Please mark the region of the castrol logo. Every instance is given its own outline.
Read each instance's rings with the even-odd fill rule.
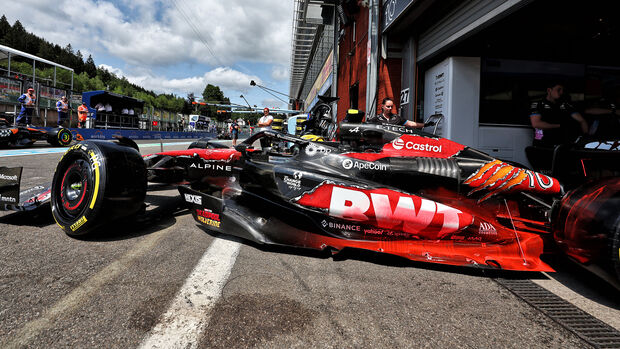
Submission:
[[[394,148],[398,150],[402,150],[405,144],[405,142],[400,138],[396,139],[392,142]]]
[[[442,145],[433,145],[426,143],[421,143],[410,141],[406,142],[399,138],[392,142],[394,149],[399,150],[406,149],[408,150],[423,151],[435,153],[442,153]]]

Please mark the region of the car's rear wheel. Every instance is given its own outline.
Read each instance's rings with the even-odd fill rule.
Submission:
[[[615,269],[616,276],[620,281],[620,221],[619,221],[614,232],[610,236],[611,258],[612,267]]]
[[[48,143],[54,146],[69,146],[73,139],[72,132],[68,129],[64,128],[59,128],[53,129],[48,132],[47,139]]]
[[[90,141],[76,144],[68,150],[58,164],[52,181],[51,204],[53,217],[61,228],[69,235],[76,236],[88,234],[105,223],[110,223],[116,220],[136,213],[142,206],[146,191],[146,168],[140,154],[133,148],[103,141]]]

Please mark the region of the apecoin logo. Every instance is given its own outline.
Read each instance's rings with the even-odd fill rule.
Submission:
[[[352,168],[354,164],[352,160],[351,159],[347,159],[343,161],[342,165],[344,169],[348,169],[347,170]]]

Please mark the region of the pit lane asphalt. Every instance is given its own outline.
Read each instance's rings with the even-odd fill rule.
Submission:
[[[205,330],[194,346],[201,347],[438,347],[481,348],[514,347],[544,348],[551,347],[574,348],[590,347],[586,343],[514,296],[492,280],[493,273],[412,262],[384,255],[360,251],[345,251],[334,257],[321,253],[287,248],[265,247],[242,241],[239,253],[208,318]],[[37,214],[0,212],[0,347],[33,347],[62,348],[69,347],[126,348],[139,346],[166,311],[196,264],[215,240],[226,237],[209,234],[199,228],[182,205],[175,190],[148,194],[149,213],[139,221],[118,223],[95,237],[81,240],[68,237],[60,231],[47,211]],[[0,166],[24,166],[22,188],[50,181],[61,153],[44,155],[0,157]],[[572,289],[618,311],[618,300],[604,291],[604,284],[583,276]],[[501,276],[546,279],[542,274],[501,274]],[[179,145],[164,145],[165,150],[186,149],[186,139]],[[159,145],[140,148],[143,154],[159,151]]]

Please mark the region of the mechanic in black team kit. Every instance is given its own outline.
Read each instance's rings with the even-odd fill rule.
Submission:
[[[399,115],[392,112],[394,109],[394,101],[390,98],[384,98],[381,106],[382,112],[379,114],[373,117],[372,116],[367,118],[366,122],[369,123],[379,124],[384,123],[395,125],[412,127],[417,128],[423,128],[426,124],[408,120]]]
[[[571,118],[579,124],[580,130],[583,134],[588,134],[588,124],[578,111],[569,103],[563,101],[564,89],[564,85],[558,82],[552,82],[547,87],[547,95],[543,100],[532,103],[530,114],[530,122],[535,131],[533,146],[552,147],[569,141],[566,136],[570,127]]]

